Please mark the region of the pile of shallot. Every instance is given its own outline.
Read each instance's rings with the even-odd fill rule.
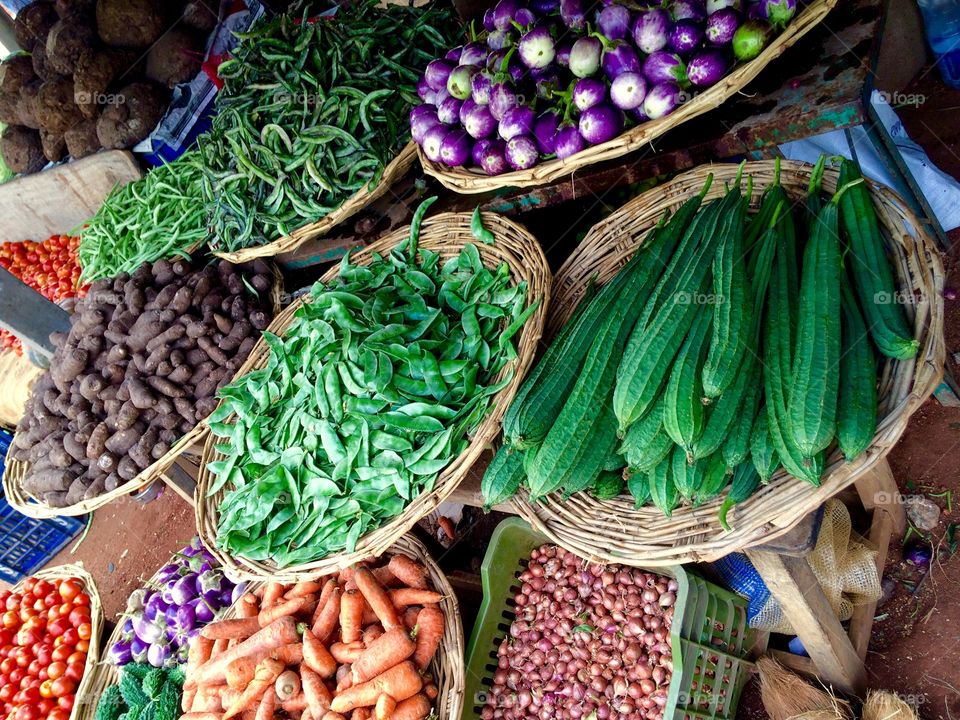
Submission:
[[[590,563],[554,545],[544,545],[532,551],[528,567],[518,576],[522,585],[514,601],[516,617],[498,651],[498,666],[481,715],[482,720],[514,720],[568,718],[661,720],[673,671],[670,635],[677,589],[677,581],[630,567]]]

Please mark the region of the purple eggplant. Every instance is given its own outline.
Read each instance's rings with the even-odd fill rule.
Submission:
[[[675,52],[681,55],[687,55],[693,52],[700,47],[703,42],[704,36],[703,24],[689,20],[681,20],[676,23],[671,31],[669,38],[669,47]]]
[[[496,30],[487,36],[486,42],[489,48],[494,51],[503,50],[513,45],[514,37],[513,33],[509,30]]]
[[[471,97],[477,105],[487,105],[490,101],[490,95],[493,82],[491,75],[486,71],[482,71],[471,77]]]
[[[168,643],[158,643],[150,644],[147,654],[147,662],[154,667],[164,667],[171,655],[170,647]]]
[[[470,97],[469,97],[461,103],[458,113],[458,120],[461,125],[464,124],[464,118],[477,103]]]
[[[178,580],[171,592],[171,597],[173,601],[172,605],[182,605],[195,597],[198,593],[197,580],[197,574],[189,573]]]
[[[667,46],[672,23],[668,14],[665,10],[658,8],[642,11],[634,21],[632,30],[634,42],[641,51],[647,54],[663,49]]]
[[[168,564],[159,571],[156,576],[156,582],[161,584],[172,578],[177,577],[180,573],[180,565],[176,564]],[[418,91],[419,89],[419,82],[418,84]]]
[[[625,40],[630,32],[631,18],[630,11],[625,7],[615,3],[607,6],[600,11],[597,21],[601,33],[607,38],[611,40]]]
[[[766,22],[766,17],[763,8],[758,0],[749,0],[746,6],[743,10],[745,16],[747,20],[754,20]]]
[[[632,45],[624,41],[615,41],[604,48],[601,63],[604,73],[610,81],[624,72],[641,72],[641,61],[636,51]]]
[[[555,47],[554,40],[546,26],[538,26],[529,31],[520,39],[517,52],[521,60],[529,69],[540,69],[548,67],[553,61],[555,57]]]
[[[741,5],[741,0],[706,0],[705,7],[708,17],[713,14],[722,10],[727,9],[739,10]]]
[[[508,109],[503,115],[498,126],[498,135],[503,139],[508,141],[513,138],[522,135],[528,135],[532,133],[536,117],[532,108],[525,106],[518,106]]]
[[[717,50],[709,50],[701,53],[692,58],[687,65],[687,78],[692,85],[699,87],[706,87],[716,84],[724,77],[728,69],[728,62],[725,55]]]
[[[436,112],[436,109],[431,107],[432,112],[430,114],[422,113],[411,120],[411,136],[418,145],[422,145],[427,131],[436,126],[441,124]],[[431,106],[419,106],[422,107],[429,107]]]
[[[440,161],[446,165],[453,167],[463,166],[471,158],[472,142],[469,135],[464,130],[455,128],[446,134],[441,143],[440,150]]]
[[[781,29],[785,27],[795,15],[797,10],[797,5],[796,0],[760,0],[759,4],[761,13],[774,28]]]
[[[518,106],[519,100],[516,93],[511,86],[505,83],[494,83],[491,92],[489,107],[491,113],[498,123],[508,109]]]
[[[570,52],[568,63],[571,73],[575,76],[581,78],[587,77],[596,73],[600,66],[601,56],[603,49],[602,43],[598,38],[587,36],[578,39],[573,45]]]
[[[165,601],[160,593],[155,592],[149,595],[144,603],[143,610],[143,615],[147,620],[152,621],[165,612],[169,604]]]
[[[459,123],[459,111],[462,104],[461,100],[456,98],[451,95],[444,100],[437,108],[437,116],[440,121],[448,125]]]
[[[518,25],[525,29],[530,27],[537,21],[537,17],[529,8],[521,7],[514,14],[514,22]]]
[[[194,609],[190,605],[186,604],[178,607],[173,620],[173,627],[179,632],[184,634],[196,626],[197,621]]]
[[[434,162],[440,162],[440,148],[443,141],[446,136],[451,130],[449,127],[442,124],[438,124],[428,130],[425,134],[422,145],[423,151],[427,158]]]
[[[480,166],[483,155],[489,146],[494,140],[493,138],[483,138],[474,143],[471,153],[472,164],[475,166]]]
[[[553,97],[553,95],[560,86],[560,77],[559,73],[555,67],[550,67],[535,74],[535,82],[536,94],[538,98],[548,99]]]
[[[564,38],[559,40],[558,40],[555,46],[555,63],[562,67],[568,67],[570,59],[571,51],[574,43],[568,39]]]
[[[595,78],[581,78],[575,85],[573,89],[571,98],[574,105],[581,112],[606,100],[606,85],[602,80]]]
[[[650,119],[654,120],[668,115],[678,107],[681,101],[681,92],[679,86],[673,82],[663,82],[653,86],[649,89],[643,105],[643,113]]]
[[[426,102],[428,97],[435,92],[429,85],[427,82],[426,77],[421,77],[418,81],[416,86],[417,94],[421,101]]]
[[[686,81],[686,69],[680,57],[675,54],[664,51],[658,51],[648,56],[643,65],[643,74],[650,83],[655,85],[664,82],[675,82],[680,83]]]
[[[132,658],[131,641],[120,640],[112,645],[108,654],[108,659],[110,663],[116,666],[121,666],[131,662]]]
[[[532,0],[530,3],[530,7],[534,12],[542,17],[554,14],[559,10],[559,0]]]
[[[579,121],[579,132],[587,142],[594,145],[612,140],[622,132],[624,125],[624,116],[621,110],[605,103],[589,108],[581,114]]]
[[[231,592],[230,605],[235,604],[239,599],[246,591],[248,583],[246,581],[235,584]]]
[[[613,104],[623,110],[630,110],[638,107],[642,104],[646,94],[647,85],[643,73],[627,72],[616,77],[611,84],[610,95]]]
[[[670,14],[674,21],[687,20],[692,20],[697,22],[701,22],[705,20],[707,14],[702,0],[672,0],[669,5],[668,9]]]
[[[507,163],[515,170],[523,170],[528,169],[536,165],[539,155],[536,143],[530,136],[516,136],[509,140],[506,145],[505,155]]]
[[[197,623],[205,624],[213,621],[215,614],[214,610],[209,603],[208,603],[201,598],[197,598],[189,603],[189,605],[193,610]]]
[[[453,69],[449,75],[447,82],[446,88],[450,95],[461,101],[469,97],[471,90],[471,82],[473,75],[477,73],[479,69],[475,66],[471,65],[460,65]]]
[[[160,618],[150,621],[142,617],[134,620],[134,632],[138,638],[147,643],[154,643],[161,639],[163,635],[164,628],[160,623]]]
[[[494,21],[494,12],[493,8],[487,8],[484,12],[482,20],[483,29],[490,33],[496,29]]]
[[[133,638],[134,634],[133,618],[128,617],[124,622],[121,628],[121,636],[127,638]]]
[[[641,124],[646,123],[650,119],[643,110],[642,106],[629,111],[628,110],[628,115],[632,117],[636,123]]]
[[[582,0],[560,0],[560,15],[565,25],[572,30],[584,30],[586,27],[586,17]]]
[[[547,155],[554,154],[556,145],[556,137],[560,122],[560,115],[556,110],[549,109],[540,114],[537,118],[534,126],[533,135],[539,150],[542,154]]]
[[[487,175],[498,175],[507,172],[510,168],[507,162],[505,152],[505,144],[499,139],[488,141],[481,155],[479,165]]]
[[[512,23],[514,19],[514,15],[520,7],[518,0],[499,0],[493,10],[493,21],[496,30],[506,30],[512,27]]]
[[[558,158],[562,160],[575,154],[583,150],[586,145],[584,139],[576,126],[570,125],[564,125],[559,128],[556,135],[555,152]]]
[[[445,54],[444,59],[450,62],[455,66],[459,64],[460,55],[461,55],[463,46],[457,46],[448,50]]]
[[[749,20],[737,29],[732,40],[732,46],[735,58],[740,61],[750,61],[759,55],[766,45],[769,38],[770,28],[764,21]]]
[[[486,138],[492,135],[497,129],[497,122],[492,115],[488,106],[475,104],[463,115],[462,122],[465,129],[470,136],[476,139]]]
[[[132,661],[138,663],[143,663],[147,661],[147,656],[150,645],[137,637],[136,637],[131,641],[130,645]]]
[[[733,40],[734,35],[740,23],[739,13],[734,8],[725,8],[719,10],[708,17],[705,27],[705,35],[707,42],[714,46],[721,47],[729,45]]]
[[[485,66],[486,60],[489,53],[489,48],[478,42],[472,42],[465,45],[461,53],[459,64],[464,65],[472,65],[480,67]]]
[[[456,65],[445,59],[435,59],[426,65],[424,77],[429,88],[435,91],[439,91],[446,88],[447,83],[449,76]]]

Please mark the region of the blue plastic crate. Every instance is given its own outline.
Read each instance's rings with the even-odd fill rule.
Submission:
[[[0,579],[10,583],[16,583],[44,565],[84,529],[86,518],[64,517],[40,520],[26,517],[9,506],[4,497],[0,497]],[[4,460],[12,437],[0,429],[0,477],[4,470]]]

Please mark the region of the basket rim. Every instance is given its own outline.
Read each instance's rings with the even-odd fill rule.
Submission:
[[[486,193],[501,188],[521,188],[538,186],[564,178],[585,167],[601,162],[614,159],[638,150],[677,126],[714,109],[741,90],[761,73],[764,68],[820,23],[840,0],[814,0],[793,19],[783,32],[754,59],[741,65],[715,85],[707,89],[693,101],[685,103],[670,115],[635,126],[612,140],[588,148],[565,159],[552,159],[538,164],[527,170],[514,171],[494,176],[461,167],[453,168],[430,161],[418,146],[417,153],[424,172],[438,180],[446,188],[462,194]]]
[[[222,489],[214,500],[206,496],[212,478],[206,466],[216,455],[212,433],[207,437],[195,495],[196,522],[201,541],[226,569],[244,579],[298,580],[312,577],[324,571],[346,566],[365,557],[382,552],[450,495],[488,444],[498,433],[503,413],[530,367],[543,329],[550,300],[551,274],[545,255],[537,239],[518,223],[498,215],[484,212],[482,218],[485,226],[501,242],[485,245],[475,240],[469,232],[472,213],[442,213],[428,217],[422,224],[419,247],[450,252],[458,251],[468,242],[476,245],[486,266],[490,261],[484,255],[492,255],[498,264],[506,262],[517,279],[528,282],[528,305],[539,300],[540,305],[524,326],[517,341],[518,358],[504,369],[503,373],[513,370],[514,376],[510,384],[493,397],[486,417],[474,431],[468,446],[439,476],[432,491],[422,493],[411,501],[398,516],[361,537],[354,553],[342,552],[280,569],[271,561],[256,562],[219,550],[216,546],[217,510]],[[409,225],[393,231],[350,256],[356,263],[367,264],[375,253],[386,253],[409,235]],[[244,375],[268,357],[269,351],[264,342],[260,340],[237,377]],[[286,329],[287,318],[291,318],[302,303],[302,298],[287,308],[268,330],[282,336]],[[321,278],[328,283],[339,275],[339,266],[334,266]],[[467,239],[448,239],[453,230],[462,231]]]
[[[835,447],[828,459],[819,488],[788,475],[781,467],[768,484],[729,511],[730,533],[720,528],[716,515],[722,496],[696,508],[682,505],[669,519],[653,508],[633,509],[632,497],[601,501],[579,492],[563,503],[552,496],[532,503],[524,488],[510,501],[512,509],[553,542],[593,561],[659,567],[687,562],[709,562],[737,550],[767,542],[790,531],[806,514],[877,466],[901,436],[909,418],[929,396],[941,378],[945,356],[942,295],[944,275],[939,249],[906,203],[893,190],[867,180],[888,249],[894,248],[893,261],[899,289],[903,289],[905,275],[909,280],[908,291],[919,291],[922,297],[916,303],[915,333],[921,343],[917,357],[907,362],[883,358],[877,380],[898,384],[879,399],[882,413],[871,447],[853,462],[845,462]],[[708,199],[723,193],[723,181],[733,181],[740,167],[736,164],[703,164],[633,198],[591,229],[586,238],[556,273],[554,299],[547,335],[556,330],[582,296],[587,267],[593,270],[604,260],[621,259],[638,247],[651,226],[646,216],[644,227],[629,236],[621,231],[626,218],[635,213],[660,213],[695,195],[709,173],[715,177]],[[773,174],[775,161],[746,162],[742,172],[753,177],[754,205]],[[805,187],[813,166],[802,162],[780,161],[781,182],[789,192],[788,183]],[[824,175],[824,191],[835,192],[839,172],[828,167]],[[630,553],[610,546],[610,534],[630,538]],[[777,497],[793,498],[793,503],[777,502]],[[913,265],[924,274],[917,278]],[[892,368],[888,379],[883,372]]]

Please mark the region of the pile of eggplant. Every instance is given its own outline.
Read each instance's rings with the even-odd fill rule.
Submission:
[[[417,87],[422,103],[410,112],[411,134],[429,160],[453,167],[475,167],[490,175],[527,169],[548,158],[567,158],[591,146],[612,140],[631,126],[666,116],[729,73],[736,63],[752,60],[790,22],[797,10],[796,0],[665,0],[661,3],[644,2],[638,11],[609,0],[588,8],[586,0],[501,0],[483,16],[483,30],[476,39],[429,63]]]

